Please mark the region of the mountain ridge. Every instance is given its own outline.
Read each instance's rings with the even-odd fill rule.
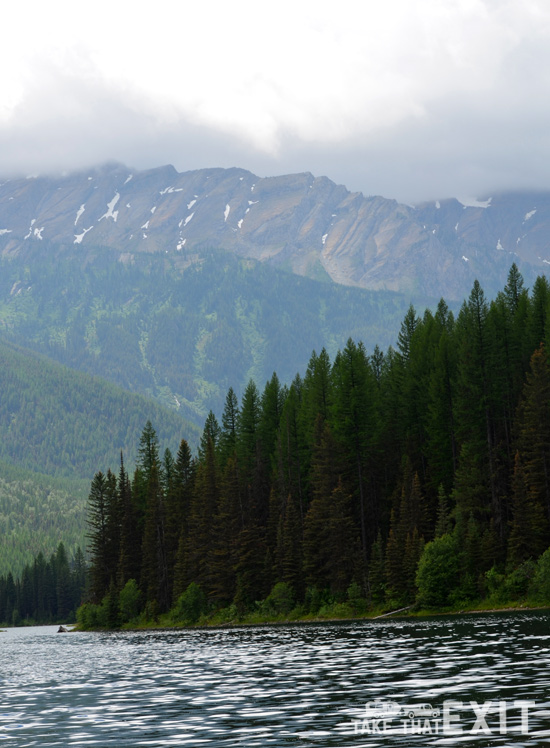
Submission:
[[[310,172],[261,178],[241,168],[210,168],[178,173],[171,165],[139,171],[114,163],[59,177],[32,177],[4,181],[0,186],[0,253],[5,256],[16,254],[29,244],[77,245],[83,253],[98,245],[118,250],[122,262],[132,262],[136,254],[158,252],[185,257],[211,246],[307,277],[374,290],[387,290],[459,300],[467,295],[476,277],[480,279],[490,296],[503,286],[510,265],[515,261],[529,283],[547,268],[550,260],[546,238],[550,224],[550,193],[506,193],[484,200],[460,200],[453,198],[410,206],[387,198],[354,193],[324,177],[314,177]]]

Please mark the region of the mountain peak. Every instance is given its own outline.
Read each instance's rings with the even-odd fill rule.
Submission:
[[[110,247],[129,257],[143,252],[188,253],[209,245],[303,275],[371,289],[385,289],[460,299],[467,294],[475,277],[480,278],[490,291],[502,287],[510,264],[515,260],[528,279],[550,263],[547,240],[550,218],[550,194],[523,193],[500,195],[480,199],[468,198],[440,200],[412,207],[378,196],[366,197],[309,172],[279,176],[259,177],[239,167],[199,169],[180,173],[170,164],[141,172],[114,161],[72,175],[13,179],[0,184],[0,252],[7,255],[44,244],[80,244],[82,251],[99,246]]]

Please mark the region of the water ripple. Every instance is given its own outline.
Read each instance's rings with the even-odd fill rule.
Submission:
[[[218,630],[55,634],[56,627],[11,630],[0,635],[2,666],[0,673],[0,747],[109,746],[218,746],[305,746],[353,748],[388,746],[516,746],[546,743],[550,737],[550,617],[543,612],[357,623],[296,625]],[[376,725],[366,719],[365,703],[380,700],[418,706],[428,702],[441,710],[445,699],[464,704],[451,715],[463,729],[457,736],[442,732],[442,719],[419,715],[407,725],[404,716]],[[518,701],[536,702],[528,711],[527,730]],[[472,733],[479,710],[492,702]]]

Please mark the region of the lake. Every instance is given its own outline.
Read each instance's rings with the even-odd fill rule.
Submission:
[[[0,634],[0,747],[106,746],[303,746],[360,748],[382,746],[533,746],[550,741],[550,615],[544,611],[420,619],[234,628],[230,630],[202,630],[56,634],[57,626],[11,629]]]

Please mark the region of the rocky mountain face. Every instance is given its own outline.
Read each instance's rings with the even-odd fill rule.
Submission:
[[[116,249],[122,262],[130,262],[139,253],[162,252],[192,258],[193,251],[218,248],[309,277],[374,290],[393,290],[413,295],[460,300],[468,294],[476,277],[490,296],[503,287],[509,267],[515,260],[528,283],[550,265],[550,194],[503,194],[482,201],[449,199],[412,207],[391,200],[352,193],[324,177],[315,177],[308,173],[261,179],[242,169],[208,169],[179,173],[171,166],[139,172],[114,163],[88,172],[59,177],[36,177],[4,181],[0,186],[0,253],[7,257],[35,245],[76,245],[86,257],[87,250],[98,246]]]

